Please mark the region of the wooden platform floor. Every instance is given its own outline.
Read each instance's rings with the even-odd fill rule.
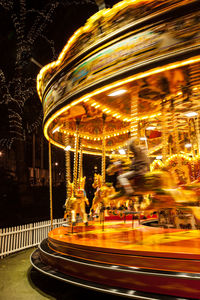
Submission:
[[[71,227],[63,227],[57,228],[50,232],[49,235],[50,240],[58,241],[64,244],[71,244],[76,245],[79,247],[88,247],[96,251],[103,251],[115,253],[119,253],[137,255],[174,258],[195,259],[200,260],[200,230],[167,229],[139,225],[137,220],[134,221],[134,227],[131,221],[126,221],[126,223],[123,221],[110,221],[104,223],[104,230],[102,230],[102,224],[97,221],[89,223],[89,226],[79,225],[75,226],[71,234]]]
[[[46,241],[46,248],[40,250],[41,260],[47,265],[49,265],[64,274],[84,280],[106,286],[144,292],[199,299],[200,261],[200,230],[168,229],[147,226],[140,224],[135,220],[133,225],[131,220],[126,222],[122,221],[106,221],[104,227],[97,221],[89,223],[89,226],[79,225],[74,227],[73,234],[70,227],[62,227],[52,230],[49,234],[48,241]]]

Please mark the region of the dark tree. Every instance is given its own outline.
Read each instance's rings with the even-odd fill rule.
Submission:
[[[0,34],[1,41],[0,54],[0,93],[1,121],[0,150],[4,148],[14,150],[16,159],[16,174],[22,201],[26,201],[27,188],[28,184],[28,170],[25,158],[25,148],[27,136],[32,134],[39,125],[42,126],[42,107],[36,92],[36,77],[39,70],[40,64],[44,65],[56,59],[57,56],[66,42],[62,37],[63,44],[58,46],[58,50],[55,50],[55,41],[60,36],[66,36],[68,30],[70,35],[81,25],[83,25],[86,20],[91,14],[91,7],[93,13],[97,10],[97,6],[94,1],[87,0],[73,1],[58,1],[54,0],[48,1],[4,0],[0,0],[0,23],[2,30]],[[75,9],[80,12],[77,16],[77,25],[71,18],[71,28],[65,28],[65,32],[58,31],[66,23],[65,18],[58,20],[56,14],[63,14],[64,10],[66,15],[73,14]],[[88,15],[79,18],[82,13],[81,8],[84,7],[83,11],[89,8]],[[61,25],[52,24],[53,22],[62,23]],[[80,18],[82,23],[80,25]]]

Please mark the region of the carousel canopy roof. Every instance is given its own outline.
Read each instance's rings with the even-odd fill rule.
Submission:
[[[200,16],[197,1],[135,1],[127,0],[119,3],[112,8],[100,11],[89,19],[84,26],[75,33],[64,48],[57,61],[45,66],[40,72],[37,79],[38,93],[43,103],[44,115],[44,134],[51,142],[60,147],[65,148],[69,146],[74,147],[74,138],[77,133],[77,124],[79,124],[79,134],[82,140],[83,151],[96,154],[101,153],[102,139],[106,138],[106,150],[109,154],[123,146],[131,133],[136,132],[139,137],[148,147],[150,154],[158,155],[162,147],[162,141],[163,119],[165,121],[169,138],[173,131],[172,113],[176,120],[176,124],[179,128],[183,145],[188,131],[188,113],[197,113],[199,109],[199,93],[200,75],[199,66],[200,56],[198,56],[200,45],[199,24]],[[71,145],[66,145],[66,136],[70,137],[67,142]]]

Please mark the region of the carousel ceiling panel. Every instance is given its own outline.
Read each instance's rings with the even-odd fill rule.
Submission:
[[[170,70],[138,80],[134,82],[121,85],[117,89],[113,89],[98,94],[81,102],[75,103],[53,120],[48,127],[48,134],[51,140],[64,147],[66,135],[70,137],[70,145],[73,150],[74,146],[74,138],[76,134],[77,126],[77,121],[79,125],[78,128],[83,147],[87,151],[97,151],[101,152],[102,146],[102,139],[105,138],[106,142],[106,150],[110,152],[123,146],[129,137],[130,130],[133,122],[137,123],[137,127],[139,137],[146,137],[149,150],[152,153],[159,153],[162,148],[163,115],[165,115],[165,126],[168,134],[173,135],[174,126],[178,126],[178,130],[184,134],[187,140],[188,129],[190,125],[187,112],[199,112],[200,82],[200,71],[199,64],[194,64],[186,67]],[[123,94],[118,93],[120,90],[124,90]]]

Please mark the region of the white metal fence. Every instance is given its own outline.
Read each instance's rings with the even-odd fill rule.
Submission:
[[[44,221],[23,225],[7,228],[0,229],[0,258],[3,258],[8,255],[15,252],[28,248],[38,245],[43,239],[47,238],[48,234],[48,233],[51,229],[51,223],[49,219],[48,221]],[[54,219],[53,222],[53,228],[59,227],[64,223],[63,219]]]

